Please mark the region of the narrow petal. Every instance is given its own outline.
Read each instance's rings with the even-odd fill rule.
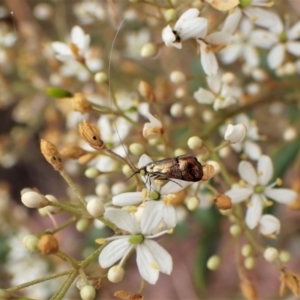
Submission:
[[[260,230],[261,234],[266,235],[278,234],[280,231],[280,222],[276,217],[267,214],[262,216],[259,222],[260,224]]]
[[[290,189],[280,188],[277,189],[273,188],[265,188],[264,192],[267,197],[276,201],[283,204],[290,204],[295,201],[297,197],[297,193],[294,191]]]
[[[174,42],[176,41],[176,36],[173,31],[170,25],[167,25],[162,31],[162,39],[167,47],[172,47],[172,46],[176,47]],[[180,44],[181,46],[181,43],[177,43]],[[178,46],[177,48],[179,48]]]
[[[287,51],[292,54],[296,56],[300,56],[300,42],[288,42],[286,46],[287,46]]]
[[[218,70],[218,62],[217,62],[215,54],[210,50],[209,49],[205,43],[201,41],[199,41],[200,47],[201,57],[201,61],[202,67],[204,71],[207,75],[216,75]]]
[[[291,40],[295,40],[299,38],[300,36],[300,21],[299,21],[295,24],[288,30],[287,35],[288,39]]]
[[[278,37],[274,34],[265,30],[260,29],[253,31],[250,37],[250,42],[258,47],[265,49],[269,49],[276,43],[278,43]]]
[[[86,39],[85,34],[83,30],[80,26],[74,26],[71,31],[71,39],[73,43],[77,45],[78,48],[83,50],[85,47],[86,43]]]
[[[117,239],[109,243],[101,252],[99,256],[99,263],[102,268],[107,268],[111,266],[121,259],[126,253],[132,245],[129,242],[127,238],[120,238],[122,239]]]
[[[270,157],[265,155],[262,155],[259,159],[257,164],[258,182],[260,184],[265,186],[271,179],[273,176],[274,170],[272,161]]]
[[[128,193],[124,193],[117,195],[112,198],[112,202],[114,205],[121,206],[129,206],[138,204],[142,202],[143,200],[142,193],[140,192],[130,192]]]
[[[248,45],[246,45],[244,49],[244,56],[245,60],[249,66],[253,67],[257,67],[259,63],[259,56],[256,48],[252,46]]]
[[[279,28],[281,21],[279,24],[278,22],[274,15],[276,15],[272,12],[270,12],[265,9],[260,8],[256,7],[249,7],[251,6],[247,7],[243,10],[246,15],[251,19],[253,23],[259,26],[266,28],[272,28],[277,27]]]
[[[164,195],[176,193],[184,189],[192,183],[193,182],[184,181],[182,180],[172,179],[172,181],[170,181],[163,186],[160,191],[161,194]]]
[[[151,158],[148,155],[144,154],[140,157],[138,164],[138,168],[141,168],[148,164],[148,163],[153,162]]]
[[[174,228],[176,226],[177,222],[177,214],[175,208],[171,205],[164,205],[163,212],[163,219],[166,224],[168,228]]]
[[[260,147],[257,143],[247,140],[244,143],[244,151],[247,156],[251,159],[254,160],[258,160],[261,155],[262,151]]]
[[[155,259],[155,260],[159,267],[159,270],[164,273],[170,275],[173,267],[173,264],[171,255],[162,247],[155,241],[151,240],[145,240],[144,243],[148,248],[152,254]]]
[[[141,277],[151,284],[155,284],[157,281],[159,276],[159,272],[158,268],[155,267],[156,265],[155,259],[149,249],[145,243],[144,243],[137,245],[136,254],[137,252],[137,259],[136,257],[137,264]]]
[[[242,52],[243,52],[243,47],[239,44],[228,44],[226,48],[222,49],[219,53],[220,58],[223,63],[226,64],[230,64],[237,60]]]
[[[241,142],[244,138],[246,134],[246,126],[243,124],[239,124],[235,125],[229,124],[226,130],[224,137],[225,140],[230,141],[230,143],[234,143]]]
[[[197,102],[201,104],[212,104],[214,102],[215,96],[213,93],[208,90],[201,88],[199,88],[193,95]]]
[[[178,29],[174,28],[180,37],[181,40],[183,41],[190,38],[204,38],[207,32],[207,20],[204,18],[197,18],[195,19],[187,20],[183,25],[182,27]]]
[[[254,186],[256,185],[258,181],[256,172],[252,164],[246,161],[241,161],[239,164],[238,168],[238,172],[239,172],[241,178],[246,181],[249,185]]]
[[[107,208],[104,214],[104,217],[113,223],[120,229],[127,231],[133,234],[139,233],[140,230],[139,225],[129,212],[121,209],[111,208]]]
[[[262,200],[260,195],[256,194],[253,194],[251,198],[251,205],[247,210],[245,221],[247,225],[250,229],[254,229],[257,225],[260,219],[262,214],[263,204]]]
[[[174,27],[174,28],[176,31],[183,26],[184,23],[188,20],[197,18],[200,13],[200,11],[199,10],[195,8],[191,8],[184,12],[177,21]]]
[[[222,31],[218,31],[213,33],[212,33],[207,36],[206,37],[205,39],[208,43],[216,45],[220,45],[229,43],[232,37],[232,35],[226,32]]]
[[[72,53],[68,45],[64,43],[60,42],[55,42],[51,43],[51,45],[52,48],[56,53],[61,55],[72,56]]]
[[[164,206],[163,202],[159,201],[146,201],[146,206],[142,215],[140,223],[141,233],[145,235],[149,235],[153,233],[156,230],[163,219],[163,206]]]
[[[242,16],[242,13],[240,8],[236,7],[233,12],[234,13],[229,13],[226,19],[222,28],[222,30],[232,34],[235,32],[238,26]]]
[[[222,83],[222,79],[220,75],[214,75],[210,76],[206,76],[208,77],[206,78],[209,89],[215,93],[216,94],[218,94],[221,89]]]
[[[285,48],[284,44],[278,44],[272,48],[267,57],[267,60],[269,65],[271,69],[275,69],[281,65],[284,59],[285,53]]]
[[[239,188],[235,189],[232,189],[226,192],[225,195],[229,196],[231,199],[233,203],[238,203],[243,201],[249,198],[252,193],[253,195],[253,189],[251,188]]]

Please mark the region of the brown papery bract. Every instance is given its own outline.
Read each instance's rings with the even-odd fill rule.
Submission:
[[[41,151],[43,155],[48,162],[50,164],[51,164],[56,171],[61,171],[63,170],[63,166],[62,162],[61,157],[55,145],[50,142],[43,139],[41,139],[40,144]]]

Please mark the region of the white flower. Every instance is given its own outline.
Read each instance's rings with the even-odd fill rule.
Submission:
[[[84,63],[91,71],[99,71],[102,67],[102,62],[99,58],[95,56],[90,48],[90,36],[87,34],[85,34],[82,28],[78,26],[74,26],[71,31],[69,44],[64,43],[60,42],[53,42],[51,45],[53,49],[56,53],[56,58],[61,61],[66,62],[71,60],[74,64],[74,60],[80,63],[80,64]]]
[[[224,137],[224,139],[230,142],[231,143],[235,143],[243,141],[244,138],[246,134],[246,126],[243,124],[239,124],[235,125],[229,124],[226,130]]]
[[[253,160],[257,160],[261,155],[262,152],[260,146],[255,142],[262,139],[260,135],[258,133],[258,128],[255,122],[251,121],[249,117],[248,116],[244,114],[240,114],[234,119],[235,123],[245,125],[246,129],[246,134],[245,138],[242,142],[238,142],[230,145],[233,150],[237,152],[239,152],[243,151],[247,156],[248,157]],[[224,127],[222,128],[221,129],[221,134],[225,134],[225,127]]]
[[[232,38],[227,46],[219,52],[220,58],[224,64],[230,64],[234,62],[239,58],[242,57],[246,62],[249,66],[254,67],[258,66],[259,62],[259,57],[258,52],[255,46],[257,46],[252,39],[253,23],[247,18],[243,18],[240,24],[240,29]]]
[[[300,20],[290,28],[285,28],[283,23],[279,16],[274,13],[274,17],[276,20],[276,26],[268,28],[271,31],[261,30],[257,30],[253,32],[253,40],[257,46],[266,49],[271,49],[268,55],[267,60],[269,65],[271,69],[275,69],[281,66],[285,58],[286,51],[295,56],[300,56],[300,43],[298,40],[300,36]]]
[[[186,187],[192,183],[190,182],[172,179],[162,186],[156,185],[154,180],[150,178],[146,175],[143,179],[147,187],[146,194],[144,191],[140,192],[135,192],[123,193],[112,197],[112,204],[119,206],[125,206],[138,205],[143,202],[146,202],[146,208],[148,205],[148,203],[153,203],[150,205],[155,205],[156,209],[158,209],[162,212],[161,214],[162,220],[166,224],[168,228],[174,228],[177,222],[176,211],[171,202],[173,195]],[[153,161],[145,154],[140,157],[138,168],[140,168]]]
[[[154,235],[153,233],[157,228],[161,219],[161,211],[155,206],[150,204],[146,207],[138,224],[137,220],[128,211],[112,208],[107,209],[104,215],[106,219],[112,222],[120,229],[129,233],[128,235],[116,236],[106,239],[111,242],[101,251],[99,258],[99,262],[102,268],[107,268],[120,261],[119,265],[122,266],[134,248],[136,251],[136,258],[137,264],[141,277],[151,284],[155,284],[157,282],[159,275],[159,271],[169,275],[171,273],[173,265],[171,255],[156,242],[151,240],[168,232],[166,231],[162,231]]]
[[[162,32],[162,38],[164,42],[167,47],[174,47],[179,49],[183,48],[181,42],[190,38],[195,38],[195,39],[204,37],[206,35],[208,22],[205,18],[197,17],[200,13],[198,9],[192,8],[183,13],[176,23],[173,29],[169,25],[164,28]]]
[[[147,116],[150,122],[145,123],[143,129],[143,134],[144,138],[149,139],[151,139],[156,138],[161,136],[163,132],[162,124],[161,121],[154,117],[151,113],[147,113]]]
[[[228,84],[224,83],[222,83],[221,78],[220,76],[208,76],[207,79],[207,83],[210,89],[210,90],[205,89],[201,87],[195,92],[194,93],[194,97],[197,101],[198,103],[203,104],[213,104],[214,111],[215,110],[217,110],[225,108],[231,105],[236,103],[236,101],[233,96],[233,90]]]
[[[245,187],[228,190],[225,194],[231,198],[233,203],[238,203],[245,200],[250,199],[249,207],[248,207],[246,215],[246,223],[251,230],[256,227],[261,217],[264,206],[269,204],[267,197],[280,203],[289,204],[293,202],[297,197],[297,193],[293,190],[281,188],[277,189],[272,188],[276,185],[276,182],[269,185],[267,185],[273,175],[273,165],[269,156],[263,155],[259,158],[257,165],[257,171],[256,173],[254,167],[247,161],[241,161],[239,164],[238,169],[240,177],[246,182]]]
[[[275,234],[278,234],[280,230],[280,221],[275,217],[271,215],[267,214],[265,215],[263,215],[259,221],[259,229],[260,233],[266,236],[271,236]]]

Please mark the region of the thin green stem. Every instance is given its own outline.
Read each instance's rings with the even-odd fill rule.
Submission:
[[[85,202],[84,198],[78,189],[76,185],[71,178],[65,171],[66,170],[61,170],[63,171],[60,171],[61,176],[63,177],[68,184],[73,190],[80,201],[85,208],[86,206],[86,200]]]
[[[107,244],[108,243],[105,243],[103,244],[95,251],[84,260],[80,263],[81,267],[84,268],[88,266],[91,262],[97,258],[103,249]]]
[[[71,224],[76,221],[77,218],[73,216],[74,217],[72,217],[64,223],[63,224],[59,226],[54,229],[48,230],[46,230],[46,233],[49,233],[54,234],[62,230],[67,227]]]
[[[27,287],[43,282],[57,278],[63,276],[71,274],[71,273],[73,270],[71,268],[70,270],[66,270],[55,274],[53,274],[46,276],[30,281],[27,282],[5,290],[6,292],[11,293]]]

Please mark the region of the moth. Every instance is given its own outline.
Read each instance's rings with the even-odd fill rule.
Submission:
[[[186,154],[171,158],[162,159],[157,161],[151,162],[140,168],[135,172],[132,176],[139,173],[143,176],[147,176],[149,178],[163,180],[170,180],[174,179],[192,182],[196,182],[200,181],[203,177],[203,167],[196,157],[189,154]]]

